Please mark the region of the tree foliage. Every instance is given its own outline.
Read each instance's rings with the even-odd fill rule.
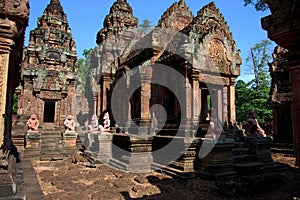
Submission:
[[[264,11],[268,9],[269,8],[266,2],[266,0],[244,0],[244,5],[247,6],[250,4],[254,5],[255,9],[258,11]]]
[[[243,121],[247,119],[247,115],[250,110],[256,110],[258,121],[271,121],[272,117],[272,111],[270,105],[269,98],[271,79],[268,69],[268,62],[271,61],[271,49],[269,48],[272,44],[272,42],[268,40],[263,40],[250,49],[250,56],[247,57],[246,61],[254,75],[253,79],[247,83],[241,80],[236,83],[236,97],[237,119],[239,121]]]
[[[13,106],[12,111],[13,109],[13,114],[17,114],[18,106],[18,97],[16,93],[14,93],[13,96]]]
[[[151,24],[153,23],[147,19],[145,19],[141,21],[143,22],[140,24],[139,25],[140,30],[145,33],[148,33],[152,26]]]
[[[80,58],[78,61],[78,76],[81,80],[83,91],[84,89],[86,84],[86,80],[87,72],[89,68],[90,64],[90,59],[91,53],[93,49],[94,48],[89,48],[91,49],[84,49],[83,52],[82,56],[84,56],[84,58]]]

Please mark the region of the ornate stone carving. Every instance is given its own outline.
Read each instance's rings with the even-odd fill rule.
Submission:
[[[230,75],[237,76],[240,74],[241,59],[239,54],[240,52],[236,47],[235,41],[234,41],[228,25],[224,18],[213,2],[203,7],[200,11],[199,11],[191,24],[182,31],[189,35],[193,39],[201,44],[202,43],[206,44],[207,46],[203,48],[200,46],[196,53],[200,55],[208,56],[208,65],[212,64],[209,58],[212,58],[213,62],[218,68],[218,72]],[[207,66],[207,69],[211,69],[211,66]],[[203,59],[200,56],[198,59],[199,60]]]
[[[97,44],[101,43],[110,36],[122,31],[126,29],[127,28],[137,28],[138,23],[138,19],[132,15],[133,11],[131,7],[127,2],[126,0],[117,0],[110,9],[110,12],[106,17],[103,24],[104,28],[99,31],[97,35]]]
[[[178,1],[180,2],[176,2],[170,7],[164,13],[159,21],[157,26],[161,28],[171,29],[174,30],[179,31],[183,29],[191,23],[194,17],[188,6],[187,8],[185,1],[183,0]]]
[[[215,67],[217,67],[218,70],[222,70],[223,69],[225,65],[225,61],[224,57],[225,57],[224,47],[223,43],[220,40],[214,39],[208,43],[208,56],[213,60]]]

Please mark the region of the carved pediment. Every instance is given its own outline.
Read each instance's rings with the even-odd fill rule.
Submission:
[[[225,74],[238,76],[240,73],[240,69],[241,59],[239,54],[240,52],[236,47],[235,41],[234,41],[228,25],[224,18],[213,2],[212,2],[201,9],[196,16],[193,21],[183,32],[187,34],[199,44],[198,48],[195,53],[201,56],[197,59],[199,60],[202,55],[205,57],[205,66],[203,66],[204,69],[210,71],[217,72]]]

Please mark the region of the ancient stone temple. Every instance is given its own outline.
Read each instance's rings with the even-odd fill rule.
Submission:
[[[300,71],[300,52],[299,48],[300,38],[299,39],[300,31],[300,25],[299,21],[300,15],[300,0],[290,1],[286,1],[280,0],[276,1],[268,0],[266,2],[269,6],[272,14],[266,17],[262,18],[262,28],[268,31],[268,36],[271,40],[275,41],[278,45],[288,50],[282,53],[282,57],[286,60],[283,72],[291,74],[283,78],[284,82],[288,82],[289,76],[291,83],[291,113],[293,136],[293,140],[294,148],[296,156],[296,164],[300,166],[300,118],[299,114],[300,110],[300,91],[299,93],[300,81],[299,77]]]
[[[271,96],[271,100],[272,104],[271,105],[273,112],[274,131],[273,136],[275,142],[281,142],[292,143],[293,139],[292,129],[291,110],[292,95],[291,92],[291,84],[289,71],[287,71],[286,61],[282,55],[288,51],[278,45],[274,50],[273,55],[273,62],[269,63],[271,78],[272,76]]]
[[[136,171],[147,171],[154,162],[159,163],[168,152],[156,151],[170,142],[170,136],[175,138],[172,142],[176,146],[190,147],[189,151],[195,151],[198,142],[194,141],[193,136],[204,136],[208,127],[211,111],[214,110],[217,125],[224,138],[229,126],[235,124],[235,82],[240,73],[241,59],[228,25],[220,12],[213,2],[201,8],[195,18],[183,0],[174,3],[163,14],[156,27],[148,33],[144,33],[136,29],[138,21],[133,15],[132,9],[126,0],[117,0],[113,5],[104,21],[104,26],[97,35],[97,46],[91,54],[91,64],[88,75],[86,94],[89,100],[90,112],[90,119],[94,113],[99,117],[105,110],[112,111],[112,117],[119,128],[119,134],[113,134],[113,143],[127,151],[127,155],[117,158],[120,154],[113,153],[113,156],[123,163],[125,169]],[[183,156],[178,165],[185,170],[192,170],[195,159]],[[177,153],[181,153],[186,149],[176,149]],[[230,139],[229,151],[233,145]],[[160,105],[153,109],[154,105]]]
[[[129,107],[131,117],[135,122],[136,120],[149,122],[151,117],[150,106],[157,104],[164,106],[167,110],[168,120],[172,123],[176,121],[179,113],[184,116],[185,120],[192,124],[205,123],[209,110],[211,104],[210,99],[215,99],[214,106],[218,111],[218,117],[228,125],[235,123],[235,100],[234,87],[235,81],[240,72],[239,71],[241,60],[240,56],[227,24],[221,14],[213,3],[203,7],[195,18],[183,0],[176,2],[164,13],[156,28],[169,29],[180,33],[193,41],[194,45],[193,50],[183,55],[191,54],[189,57],[191,62],[187,59],[180,59],[172,53],[167,53],[167,50],[163,50],[159,43],[154,31],[146,35],[130,33],[130,29],[137,27],[137,20],[132,14],[132,9],[126,1],[116,1],[111,8],[109,13],[104,21],[104,28],[100,30],[97,36],[97,41],[98,47],[93,51],[91,67],[89,71],[89,87],[93,88],[92,93],[86,95],[93,99],[92,106],[93,112],[99,116],[105,110],[110,110],[111,94],[113,91],[113,87],[118,81],[120,76],[135,67],[149,65],[149,74],[140,75],[139,79],[142,84],[140,91],[133,94],[130,103],[122,106]],[[170,92],[159,86],[151,85],[151,73],[155,73],[155,67],[151,66],[153,64],[161,64],[169,66],[181,73],[187,83],[183,83],[191,86],[193,90],[186,89],[185,110],[184,114],[181,109],[178,102]],[[108,45],[111,36],[115,36],[120,41],[121,45]],[[176,52],[179,46],[171,47],[171,43],[175,40],[164,41],[165,47]],[[152,49],[137,49],[149,44]],[[123,112],[124,122],[127,121],[128,113]],[[129,45],[135,46],[134,52],[130,52]],[[130,87],[130,77],[126,77],[127,83]],[[191,61],[194,59],[199,61],[197,65]],[[160,77],[167,80],[167,74]],[[184,45],[181,42],[174,45]],[[143,94],[151,94],[148,96],[143,96]],[[208,84],[212,89],[209,91]],[[141,47],[139,43],[144,43]],[[130,76],[130,72],[125,75]],[[183,86],[179,83],[179,87]]]
[[[130,5],[126,1],[118,0],[113,5],[110,9],[109,14],[105,18],[103,25],[104,27],[98,33],[96,42],[99,46],[92,52],[91,61],[92,63],[88,73],[86,95],[90,101],[89,104],[90,119],[94,113],[99,117],[103,111],[109,107],[110,99],[111,85],[113,80],[111,76],[117,69],[118,65],[118,56],[122,50],[124,52],[123,46],[129,46],[134,38],[130,37],[130,30],[136,30],[138,23],[138,19],[132,15],[133,11]],[[105,40],[123,31],[127,31],[127,29],[129,34],[127,38],[125,37],[126,33],[122,39],[124,45],[109,46],[111,45],[105,45]]]
[[[40,126],[45,127],[61,127],[67,115],[74,115],[75,111],[75,86],[77,71],[77,56],[75,43],[65,14],[59,0],[51,0],[49,5],[46,8],[42,16],[38,18],[37,28],[30,32],[29,44],[24,53],[24,58],[22,64],[21,82],[16,91],[18,95],[18,114],[28,119],[31,114],[36,114],[40,122]]]

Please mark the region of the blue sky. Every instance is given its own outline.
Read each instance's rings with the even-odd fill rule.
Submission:
[[[243,63],[241,67],[241,79],[248,81],[252,76],[248,75],[250,71],[245,60],[248,55],[249,57],[249,49],[257,43],[264,39],[267,39],[267,32],[262,29],[260,19],[265,16],[270,15],[269,11],[261,12],[256,11],[253,6],[244,7],[243,0],[214,0],[215,4],[222,14],[230,27],[233,37],[237,44],[237,48],[241,50],[241,56],[243,60]],[[82,55],[83,49],[88,49],[96,46],[96,35],[103,25],[103,21],[109,10],[115,0],[61,0],[61,3],[67,16],[77,47],[77,52],[80,58]],[[152,22],[152,25],[156,25],[164,11],[173,4],[176,0],[127,0],[132,7],[134,16],[138,17],[138,18],[141,23],[143,19],[147,19]],[[25,40],[25,45],[28,45],[29,31],[37,27],[37,18],[41,16],[43,12],[50,0],[30,0],[30,19]],[[211,0],[186,0],[187,5],[195,16],[200,9],[205,5],[211,2]]]

